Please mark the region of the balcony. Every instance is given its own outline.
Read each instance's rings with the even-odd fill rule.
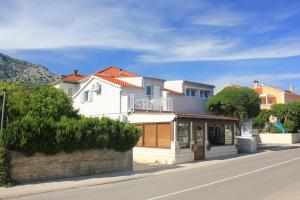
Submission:
[[[146,95],[136,95],[132,94],[125,97],[125,98],[127,101],[128,111],[149,111],[168,112],[173,112],[173,99],[171,98],[164,98],[166,97],[156,98],[150,97]]]

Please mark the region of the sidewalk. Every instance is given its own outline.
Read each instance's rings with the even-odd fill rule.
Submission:
[[[253,154],[239,154],[234,156],[217,158],[219,159],[201,161],[183,164],[176,165],[172,165],[140,164],[134,163],[134,172],[117,172],[98,175],[91,176],[87,176],[72,178],[61,179],[48,181],[31,183],[22,185],[18,185],[13,187],[7,188],[0,187],[0,199],[7,199],[14,198],[36,194],[56,191],[61,190],[72,189],[100,185],[120,182],[143,178],[149,176],[160,175],[165,174],[172,173],[184,170],[202,167],[230,161],[234,159],[242,159],[251,156],[258,156],[265,153],[269,153],[273,151],[266,151]]]

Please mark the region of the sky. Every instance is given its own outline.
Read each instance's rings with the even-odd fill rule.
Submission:
[[[288,89],[292,83],[300,94],[300,0],[185,0],[85,0],[0,0],[0,51],[10,56],[26,60],[33,63],[44,65],[51,71],[59,75],[70,74],[72,69],[78,69],[80,74],[87,74],[95,72],[108,66],[116,66],[143,75],[167,79],[183,79],[216,85],[216,90],[227,84],[238,84],[252,87],[253,80]]]

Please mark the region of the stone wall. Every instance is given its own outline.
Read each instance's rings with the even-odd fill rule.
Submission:
[[[172,141],[171,146],[172,147],[167,149],[161,148],[138,147],[133,147],[133,159],[135,162],[142,163],[151,163],[170,164],[178,164],[190,162],[194,161],[194,152],[189,148],[184,149],[180,149],[176,143]]]
[[[237,154],[237,147],[234,145],[227,145],[225,146],[212,146],[210,150],[206,150],[205,153],[205,158],[207,159],[211,159],[224,156],[235,155]]]
[[[92,175],[106,172],[121,171],[125,171],[132,170],[132,151],[124,152],[118,152],[111,150],[88,150],[84,151],[79,151],[69,154],[61,152],[55,155],[47,156],[43,154],[38,153],[32,156],[28,157],[25,156],[21,153],[12,151],[10,152],[11,158],[11,168],[10,172],[13,180],[20,183],[25,182],[37,181],[54,179],[61,178],[81,176],[86,175]]]
[[[290,144],[299,143],[300,141],[300,133],[260,133],[257,137],[257,139],[258,143],[269,144]]]

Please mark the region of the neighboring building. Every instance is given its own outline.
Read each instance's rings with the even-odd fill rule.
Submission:
[[[285,104],[290,103],[296,101],[300,101],[300,95],[295,93],[294,91],[294,87],[292,85],[290,89],[291,90],[286,90],[276,87],[271,86],[264,84],[258,82],[260,81],[254,81],[253,89],[257,91],[259,93],[261,101],[261,109],[270,109],[273,104]]]
[[[141,162],[155,162],[172,164],[233,154],[237,153],[235,136],[237,119],[229,117],[217,116],[210,115],[205,108],[206,100],[213,94],[214,86],[212,85],[182,80],[168,81],[161,79],[143,76],[111,66],[93,74],[88,76],[79,75],[75,69],[72,74],[63,77],[54,83],[55,87],[63,89],[67,93],[72,96],[74,108],[79,109],[80,114],[91,117],[100,117],[105,116],[133,124],[140,128],[143,133],[137,145],[133,150],[134,160]]]

